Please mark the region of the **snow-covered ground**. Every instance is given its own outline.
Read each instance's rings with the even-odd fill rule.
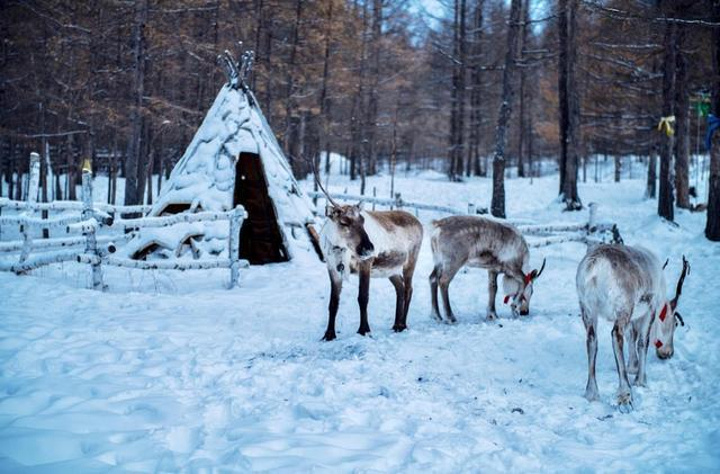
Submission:
[[[720,266],[720,246],[703,239],[704,215],[677,211],[678,228],[657,219],[654,201],[643,200],[644,180],[626,180],[620,183],[580,184],[583,202],[598,201],[600,219],[617,221],[626,243],[646,245],[669,262],[668,280],[673,288],[685,253],[692,265],[679,306],[687,324],[676,333],[674,358],[664,362],[649,354],[649,388],[635,390],[635,411],[624,416],[613,407],[617,380],[607,322],[600,322],[598,381],[603,401],[589,404],[582,396],[586,379],[585,338],[574,287],[575,268],[586,250],[582,244],[570,243],[537,249],[531,255],[535,266],[546,256],[547,268],[537,284],[529,317],[514,319],[498,297],[500,321],[485,323],[487,275],[478,269],[460,273],[449,290],[460,323],[451,327],[431,321],[428,277],[432,259],[426,237],[417,271],[408,332],[393,334],[394,290],[388,280],[371,281],[370,318],[372,337],[358,336],[357,280],[346,282],[340,307],[337,341],[320,342],[326,323],[329,286],[324,266],[308,255],[292,263],[250,268],[241,272],[242,287],[224,291],[228,271],[150,272],[106,267],[107,293],[87,290],[89,267],[72,263],[39,269],[26,276],[0,275],[0,472],[328,472],[665,471],[717,472],[720,468],[720,346],[715,300],[720,294],[715,274]],[[555,201],[557,178],[513,179],[506,182],[508,216],[540,222],[585,222],[587,213],[564,213]],[[453,185],[440,174],[428,172],[415,176],[398,176],[395,187],[406,199],[465,208],[467,202],[488,206],[491,186],[486,178]],[[357,184],[333,175],[330,190],[357,192]],[[388,196],[388,177],[368,179],[382,197]],[[425,223],[438,215],[426,213],[420,216]]]

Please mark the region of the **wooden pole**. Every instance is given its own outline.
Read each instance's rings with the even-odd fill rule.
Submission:
[[[92,285],[93,289],[103,289],[102,279],[101,258],[98,251],[96,235],[96,226],[92,226],[85,232],[86,240],[86,253],[95,257],[91,262],[92,276]],[[92,191],[92,173],[90,160],[88,158],[83,165],[82,176],[82,199],[83,205],[82,216],[85,221],[94,218],[93,200]]]
[[[39,188],[40,172],[40,157],[38,153],[32,152],[30,156],[29,175],[27,201],[29,203],[33,203],[37,202]],[[32,239],[30,226],[22,225],[23,239],[23,246],[19,260],[19,263],[23,263],[28,257],[32,247]],[[32,215],[34,211],[27,210],[26,215]]]

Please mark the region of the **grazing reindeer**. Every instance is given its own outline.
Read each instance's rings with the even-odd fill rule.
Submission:
[[[397,297],[395,319],[393,330],[399,332],[407,328],[407,316],[413,291],[412,279],[422,241],[423,232],[422,225],[415,217],[405,211],[363,211],[360,205],[338,205],[323,188],[318,179],[318,184],[330,203],[326,210],[327,219],[321,231],[321,245],[326,260],[331,286],[328,324],[323,340],[330,341],[336,338],[335,325],[343,279],[350,273],[359,275],[359,287],[360,325],[358,333],[364,335],[370,332],[367,314],[370,277],[388,277],[394,287]]]
[[[612,342],[619,379],[619,386],[617,399],[620,410],[626,412],[632,410],[632,395],[627,373],[632,372],[636,373],[634,384],[638,386],[646,386],[646,358],[652,327],[654,327],[654,344],[659,358],[665,359],[673,356],[673,336],[677,322],[685,324],[676,310],[683,283],[689,269],[688,261],[683,257],[683,269],[677,285],[675,297],[668,302],[666,296],[666,283],[660,263],[652,253],[644,248],[609,244],[601,244],[589,250],[579,265],[576,277],[576,282],[583,321],[587,332],[588,376],[585,396],[589,401],[597,400],[599,396],[595,375],[595,364],[597,352],[597,341],[596,330],[598,318],[602,316],[613,323]],[[630,345],[630,369],[626,370],[623,348],[626,329]]]
[[[526,241],[517,229],[511,225],[476,216],[452,216],[432,222],[435,228],[431,240],[433,257],[435,266],[430,278],[432,301],[432,315],[437,321],[442,321],[438,305],[438,286],[441,290],[447,322],[456,323],[449,301],[448,287],[457,272],[465,265],[487,269],[489,277],[489,296],[487,310],[487,320],[496,319],[495,299],[497,291],[497,275],[504,273],[503,286],[506,293],[505,304],[512,298],[511,308],[514,314],[527,315],[533,290],[533,284],[543,271],[545,264],[544,259],[541,269],[528,272],[529,252]]]

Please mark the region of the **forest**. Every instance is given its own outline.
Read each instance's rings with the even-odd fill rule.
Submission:
[[[614,160],[617,181],[625,168],[634,166],[647,174],[646,197],[658,200],[658,215],[673,222],[675,207],[701,211],[708,207],[707,237],[720,241],[720,165],[717,147],[702,179],[710,179],[710,198],[691,202],[694,191],[688,170],[705,150],[707,113],[720,111],[718,68],[720,9],[719,1],[517,0],[445,0],[433,4],[404,0],[139,0],[131,2],[47,0],[2,2],[0,21],[3,41],[0,56],[0,175],[10,198],[22,199],[30,151],[41,152],[41,200],[76,199],[82,163],[89,158],[96,173],[125,179],[124,204],[148,203],[183,152],[225,79],[216,59],[223,50],[255,52],[250,84],[298,179],[305,177],[323,152],[336,152],[350,158],[345,174],[362,182],[385,169],[436,169],[455,182],[470,176],[493,176],[492,215],[505,217],[505,175],[531,178],[544,173],[560,173],[558,194],[569,210],[583,208],[576,181],[597,180],[597,160]],[[117,198],[111,183],[108,202]]]

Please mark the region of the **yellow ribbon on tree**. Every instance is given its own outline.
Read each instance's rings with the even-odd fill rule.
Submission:
[[[672,125],[676,120],[674,115],[662,117],[658,124],[657,131],[664,131],[667,136],[670,137],[674,135],[674,129]]]
[[[82,171],[85,172],[85,171],[92,172],[92,167],[91,160],[90,158],[86,158],[83,163],[82,167]]]

